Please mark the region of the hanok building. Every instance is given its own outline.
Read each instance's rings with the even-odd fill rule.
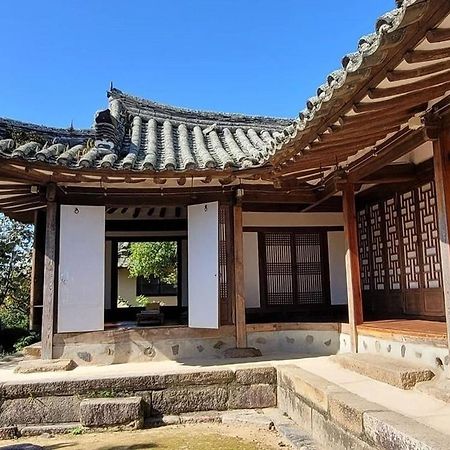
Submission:
[[[378,19],[375,32],[360,39],[357,51],[344,57],[342,68],[330,74],[297,120],[202,112],[171,107],[129,96],[112,87],[108,93],[109,108],[96,113],[94,130],[53,129],[6,120],[0,120],[0,210],[12,218],[36,224],[32,292],[32,326],[42,328],[42,358],[71,357],[80,363],[113,362],[208,355],[218,357],[229,347],[256,347],[264,353],[286,351],[327,354],[342,351],[377,351],[412,358],[422,354],[439,362],[447,355],[446,327],[450,322],[450,258],[449,235],[450,189],[450,24],[448,0],[403,0],[396,9]],[[170,293],[173,303],[162,307],[165,319],[160,326],[135,327],[139,306],[119,307],[118,247],[123,242],[166,240],[178,243],[178,281]],[[153,296],[164,295],[164,286],[140,286]]]

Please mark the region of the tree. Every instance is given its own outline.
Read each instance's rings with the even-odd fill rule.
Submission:
[[[130,244],[127,259],[129,272],[132,277],[142,276],[148,279],[154,277],[165,283],[174,284],[177,282],[177,246],[176,242],[170,241],[159,241],[157,242],[134,242]]]
[[[29,298],[31,271],[31,259],[33,240],[33,230],[32,226],[20,223],[0,214],[0,320],[3,327],[15,327],[26,328],[28,323]]]

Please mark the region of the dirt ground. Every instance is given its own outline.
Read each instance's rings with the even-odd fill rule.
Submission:
[[[28,443],[36,445],[48,450],[136,450],[159,449],[194,450],[273,450],[281,448],[290,449],[277,432],[239,424],[234,425],[216,424],[186,424],[134,431],[126,431],[112,432],[57,435],[53,437],[37,437],[23,438],[13,441],[6,441],[0,442],[0,450],[13,449],[20,444]]]

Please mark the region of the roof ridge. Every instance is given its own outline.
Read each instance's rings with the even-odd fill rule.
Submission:
[[[14,127],[27,128],[32,131],[66,133],[91,133],[94,131],[93,128],[72,128],[68,127],[66,128],[50,126],[37,124],[35,123],[22,121],[5,117],[0,117],[0,124],[10,125]]]
[[[212,121],[216,120],[225,122],[229,121],[233,122],[241,120],[245,122],[261,122],[260,126],[271,122],[274,126],[285,126],[293,122],[294,118],[247,114],[241,113],[237,113],[210,111],[201,110],[175,106],[158,102],[129,94],[122,91],[116,88],[112,88],[107,92],[108,98],[121,100],[125,107],[141,110],[140,112],[145,114],[144,108],[148,108],[153,109],[154,114],[162,117],[166,116],[170,120],[176,120],[180,118],[189,119],[202,118],[200,119]],[[134,105],[129,103],[136,103]]]

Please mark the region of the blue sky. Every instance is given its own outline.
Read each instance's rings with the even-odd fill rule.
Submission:
[[[376,17],[396,6],[394,0],[162,0],[109,0],[63,0],[20,1],[2,0],[0,8],[0,27],[2,38],[0,81],[0,116],[47,125],[67,127],[72,119],[76,127],[90,127],[95,111],[106,106],[106,92],[111,80],[118,89],[138,96],[173,105],[208,110],[291,117],[295,117],[329,72],[339,67],[342,55],[355,50],[359,36],[373,31]]]

